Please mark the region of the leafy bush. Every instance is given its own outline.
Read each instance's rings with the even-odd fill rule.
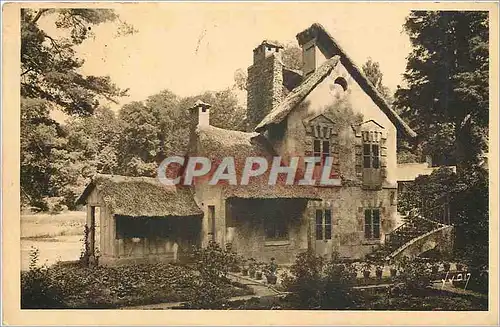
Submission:
[[[408,260],[407,257],[403,257],[399,264],[399,274],[394,279],[396,285],[391,291],[393,295],[412,294],[417,294],[426,290],[431,285],[432,277],[432,269],[425,264],[414,260]]]
[[[229,247],[223,248],[216,242],[210,241],[206,248],[199,248],[195,247],[192,254],[195,270],[199,273],[191,278],[190,282],[194,288],[193,289],[186,304],[188,308],[211,309],[216,309],[224,306],[229,295],[225,290],[230,282],[227,275],[231,267],[237,266],[239,258],[237,254]]]
[[[44,308],[64,308],[63,293],[59,284],[50,277],[48,267],[44,266],[38,266],[39,254],[39,249],[31,247],[30,256],[30,260],[29,271],[21,273],[21,308],[25,309]]]
[[[291,275],[285,275],[283,279],[283,285],[288,291],[294,293],[291,297],[292,301],[295,301],[299,308],[315,309],[337,309],[349,307],[353,302],[353,294],[352,287],[356,278],[356,270],[352,264],[339,263],[335,256],[328,260],[316,255],[311,250],[298,255],[295,262],[290,269]]]

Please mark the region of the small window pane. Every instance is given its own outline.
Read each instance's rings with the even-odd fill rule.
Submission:
[[[332,237],[332,226],[330,225],[325,225],[325,239],[331,239]]]
[[[375,239],[379,239],[380,237],[380,225],[374,225],[373,228],[373,238]]]
[[[371,157],[370,159],[370,156],[364,156],[364,168],[371,168],[370,161]]]
[[[321,153],[321,141],[319,140],[314,140],[314,152]]]
[[[371,229],[371,225],[365,225],[365,239],[370,239],[372,238]]]
[[[323,224],[322,226],[323,220],[323,214],[322,210],[316,210],[316,240],[322,240],[323,238]]]
[[[323,218],[322,215],[322,210],[316,210],[316,224],[321,225],[323,223],[322,218]]]
[[[373,209],[373,224],[378,224],[376,225],[380,224],[380,210],[378,209]]]
[[[332,219],[331,214],[331,210],[325,210],[325,225],[331,225],[331,221]]]
[[[380,168],[380,162],[378,157],[373,157],[373,161],[372,168]]]
[[[365,209],[365,238],[367,239],[371,239],[372,237],[372,226],[371,213],[371,209]]]
[[[364,144],[363,151],[364,155],[370,155],[370,144]]]
[[[379,156],[379,146],[375,144],[373,144],[372,147],[372,155],[375,156]]]
[[[325,154],[329,154],[330,152],[330,146],[329,141],[323,141],[323,153]]]

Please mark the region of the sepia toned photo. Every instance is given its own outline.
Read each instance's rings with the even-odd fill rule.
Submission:
[[[11,99],[3,102],[3,126],[14,132],[3,135],[3,159],[9,156],[16,174],[8,176],[4,160],[4,203],[3,224],[20,230],[16,235],[3,232],[3,252],[16,260],[8,281],[3,259],[3,285],[9,284],[9,310],[44,315],[80,310],[71,323],[88,324],[87,315],[126,316],[132,309],[148,315],[167,309],[179,325],[187,315],[217,312],[221,315],[252,310],[265,314],[286,311],[281,324],[295,324],[294,315],[328,312],[362,315],[385,312],[380,321],[391,323],[389,312],[413,312],[417,324],[419,315],[439,311],[466,317],[473,312],[484,316],[468,323],[498,323],[498,312],[485,318],[497,304],[497,271],[498,222],[496,198],[497,140],[497,98],[498,62],[498,7],[490,4],[452,8],[394,3],[86,3],[62,4],[11,3],[4,6],[4,56],[13,54],[12,65],[2,64]],[[221,324],[253,324],[235,317]],[[336,324],[325,317],[310,324]],[[52,315],[51,324],[67,322]]]

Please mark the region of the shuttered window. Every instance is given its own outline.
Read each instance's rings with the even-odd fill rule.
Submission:
[[[316,209],[316,240],[328,240],[332,238],[332,211],[329,209]]]
[[[376,208],[368,208],[370,209],[365,209],[365,226],[364,230],[365,234],[365,239],[379,239],[380,237],[380,209]]]
[[[363,146],[363,164],[364,168],[380,168],[380,149],[379,144],[368,143],[364,143]]]

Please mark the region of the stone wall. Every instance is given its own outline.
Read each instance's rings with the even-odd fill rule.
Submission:
[[[315,229],[311,230],[312,244],[318,254],[328,256],[337,251],[342,257],[346,257],[358,259],[362,259],[366,254],[371,252],[383,243],[384,239],[384,235],[393,230],[399,223],[396,219],[396,204],[393,196],[396,191],[392,189],[370,190],[365,190],[359,187],[353,186],[345,186],[343,187],[322,188],[321,191],[322,202],[311,202],[309,208],[311,212],[309,215],[314,222],[315,216],[313,212],[319,208],[332,210],[332,239],[325,241],[316,241],[315,233]],[[367,240],[364,236],[364,210],[368,208],[376,208],[380,209],[381,237],[379,240]]]
[[[298,253],[306,251],[308,247],[308,226],[310,219],[307,215],[307,202],[304,200],[278,200],[268,199],[264,200],[258,199],[229,199],[231,209],[230,220],[227,221],[228,231],[231,235],[230,239],[234,250],[239,254],[247,258],[254,258],[259,261],[268,262],[273,256],[278,264],[289,264],[293,262]],[[285,220],[287,225],[288,234],[287,238],[273,239],[266,238],[265,224],[265,219],[273,219],[270,215],[273,211],[281,214]]]

